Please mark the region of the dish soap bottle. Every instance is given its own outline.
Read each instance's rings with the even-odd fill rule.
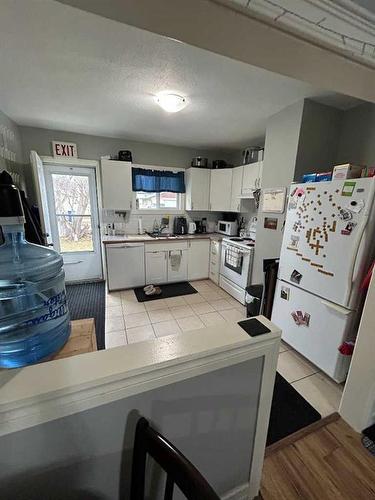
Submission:
[[[13,368],[35,363],[49,357],[64,345],[70,334],[70,321],[66,299],[62,256],[52,249],[27,242],[24,235],[24,224],[25,220],[19,190],[13,184],[0,184],[0,223],[5,241],[0,247],[0,368]]]

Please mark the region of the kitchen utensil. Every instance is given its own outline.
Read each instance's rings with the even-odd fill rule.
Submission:
[[[199,156],[192,159],[191,166],[193,167],[204,168],[208,168],[208,159]]]
[[[190,234],[194,234],[196,231],[197,226],[196,225],[194,222],[189,222],[188,227],[188,233]]]
[[[227,162],[224,160],[214,160],[212,163],[212,168],[215,169],[219,169],[226,168],[227,166]]]

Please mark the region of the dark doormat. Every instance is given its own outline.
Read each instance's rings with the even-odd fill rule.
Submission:
[[[267,438],[267,446],[268,446],[293,433],[321,419],[321,415],[277,372],[276,375],[269,426]]]
[[[88,283],[78,284],[72,284],[66,285],[67,299],[71,320],[94,318],[95,322],[95,327],[98,349],[105,349],[105,281]]]
[[[158,285],[161,289],[162,293],[159,295],[147,296],[143,290],[143,287],[139,287],[134,289],[138,302],[142,302],[168,298],[173,297],[198,293],[196,289],[191,285],[187,282],[181,282],[177,283],[173,283],[162,285]]]

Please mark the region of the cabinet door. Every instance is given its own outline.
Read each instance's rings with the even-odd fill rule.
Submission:
[[[185,171],[186,195],[186,210],[192,210],[209,211],[209,201],[210,179],[211,172],[209,169],[195,168],[190,168]]]
[[[243,175],[242,190],[242,194],[247,194],[258,188],[259,176],[259,162],[250,164],[243,166]]]
[[[168,270],[168,282],[172,282],[187,281],[187,266],[188,268],[187,250],[171,250],[167,252]]]
[[[210,240],[195,240],[189,241],[188,252],[188,280],[201,279],[208,278],[209,272],[209,264],[210,244]]]
[[[230,211],[231,201],[232,169],[217,169],[211,171],[210,196],[210,211]]]
[[[240,208],[241,202],[240,196],[242,193],[243,168],[243,166],[240,166],[232,169],[232,178],[231,199],[231,203],[230,210],[236,212],[240,212]]]
[[[145,254],[146,258],[146,284],[152,284],[167,283],[167,251],[156,251],[154,252],[148,252]]]
[[[120,210],[131,210],[132,206],[132,199],[133,195],[132,188],[132,170],[131,163],[127,162],[108,160],[101,160],[101,176],[102,184],[103,206],[104,209]]]

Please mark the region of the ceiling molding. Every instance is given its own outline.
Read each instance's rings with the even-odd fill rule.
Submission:
[[[361,7],[349,0],[339,0],[339,3],[329,0],[300,0],[296,3],[290,0],[229,0],[232,4],[256,15],[261,15],[264,21],[281,26],[288,31],[304,36],[309,40],[323,43],[328,47],[334,48],[356,61],[375,67],[375,14]]]

